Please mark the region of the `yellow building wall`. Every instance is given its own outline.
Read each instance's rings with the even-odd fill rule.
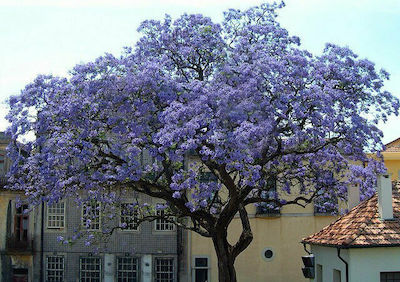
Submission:
[[[284,206],[281,211],[281,216],[271,217],[255,217],[255,207],[247,207],[249,214],[254,238],[251,244],[244,252],[240,254],[235,263],[238,281],[243,282],[274,281],[273,282],[309,281],[303,277],[301,269],[302,265],[301,256],[306,254],[300,241],[305,237],[319,231],[337,218],[333,216],[313,216],[313,205],[309,204],[305,209],[299,206]],[[189,271],[193,271],[193,258],[196,256],[208,256],[210,259],[210,277],[209,282],[218,282],[218,275],[217,260],[211,239],[202,237],[192,231],[189,235],[189,252],[188,256]],[[385,165],[392,177],[392,180],[399,180],[400,162],[400,152],[383,152]],[[239,237],[241,230],[240,218],[235,218],[229,229],[230,240],[232,244]],[[265,261],[262,257],[262,251],[267,247],[273,248],[274,256],[271,261]]]
[[[11,232],[13,235],[14,221],[15,205],[17,197],[23,196],[23,192],[8,190],[0,188],[0,252],[4,254],[0,258],[0,282],[7,282],[6,278],[3,279],[2,274],[3,266],[10,267],[10,269],[5,269],[10,273],[12,273],[12,268],[29,268],[29,281],[33,281],[33,254],[26,254],[23,252],[8,252],[6,247],[7,227],[7,216],[8,208],[10,200],[12,201],[11,212]],[[28,229],[30,238],[33,239],[34,237],[33,233],[34,227],[34,217],[33,212],[29,214],[29,225]],[[6,258],[4,257],[7,256],[11,259],[11,266],[6,263],[1,260]],[[7,143],[0,143],[0,150],[5,151]],[[6,170],[10,161],[6,159]],[[1,172],[0,176],[4,176],[4,172]]]
[[[391,174],[392,180],[400,180],[399,178],[400,168],[400,159],[388,159],[390,160],[385,160],[384,162],[389,174]]]
[[[0,189],[0,240],[0,250],[4,250],[5,248],[6,241],[7,217],[7,212],[9,201],[15,199],[15,193],[14,195],[8,192],[2,191]]]
[[[285,214],[275,217],[254,217],[250,219],[252,229],[254,238],[251,244],[244,252],[240,254],[235,263],[238,281],[242,282],[271,281],[277,282],[298,281],[309,281],[303,277],[301,269],[302,265],[301,256],[305,254],[303,247],[300,243],[301,239],[313,233],[318,231],[333,221],[336,218],[332,216],[316,216],[304,214]],[[188,236],[191,236],[191,262],[193,257],[198,256],[209,256],[210,260],[210,282],[218,282],[218,275],[217,260],[211,239],[202,237],[193,232]],[[241,229],[240,219],[236,218],[232,223],[229,229],[230,238],[235,240],[239,237]],[[273,248],[274,256],[271,261],[265,261],[262,257],[262,253],[265,247]],[[235,241],[230,240],[232,244]],[[190,267],[193,272],[193,266]]]

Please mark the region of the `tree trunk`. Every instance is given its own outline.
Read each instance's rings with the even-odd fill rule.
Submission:
[[[224,234],[217,234],[212,238],[218,261],[218,272],[219,282],[237,282],[236,276],[236,272],[234,266],[235,257],[232,254],[232,246],[230,246],[227,240],[226,233]]]
[[[230,245],[227,239],[227,231],[231,218],[227,224],[220,222],[216,231],[212,237],[218,261],[218,270],[219,282],[237,282],[235,267],[234,269],[234,263],[238,255],[242,252],[249,246],[253,239],[251,228],[247,212],[245,208],[239,203],[239,212],[240,218],[242,225],[242,232],[240,238],[234,246]]]

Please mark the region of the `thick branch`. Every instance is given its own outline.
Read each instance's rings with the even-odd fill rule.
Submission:
[[[232,256],[235,258],[249,246],[253,239],[253,236],[248,216],[247,212],[244,206],[240,204],[239,213],[242,225],[242,232],[240,237],[237,243],[233,246],[232,251]]]

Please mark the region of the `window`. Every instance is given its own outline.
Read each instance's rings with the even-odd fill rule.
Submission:
[[[270,247],[265,247],[267,248],[262,249],[261,254],[262,259],[266,261],[272,261],[274,258],[275,254],[274,250]]]
[[[24,211],[28,209],[28,205],[22,205],[16,209],[15,222],[15,227],[14,225],[16,241],[20,241],[27,242],[28,240],[28,229],[29,215],[24,212]]]
[[[334,173],[331,171],[321,171],[318,175],[316,181],[316,185],[317,193],[314,199],[314,214],[337,214],[338,210],[338,198],[336,194],[332,192],[336,181]]]
[[[210,281],[209,278],[209,271],[208,258],[206,257],[195,257],[194,260],[194,271],[193,275],[194,275],[193,281],[196,282],[206,282]]]
[[[174,267],[173,262],[174,264],[174,259],[172,258],[156,258],[155,261],[155,282],[173,282],[174,280]]]
[[[0,177],[4,177],[6,173],[5,168],[5,153],[4,151],[0,151]]]
[[[127,203],[123,203],[122,205],[121,203],[121,209],[120,220],[121,226],[126,226],[121,229],[126,230],[138,231],[138,226],[136,222],[135,222],[138,218],[138,210],[134,208],[133,208],[132,204]]]
[[[400,272],[381,272],[380,275],[380,282],[400,282]]]
[[[137,258],[129,257],[118,257],[117,260],[117,281],[120,282],[137,282],[138,280],[138,265]]]
[[[266,191],[262,191],[262,197],[266,199],[273,199],[277,197],[276,192],[277,194],[277,180],[276,176],[272,176],[267,179],[266,184]],[[261,203],[257,206],[256,213],[257,214],[278,215],[280,215],[280,211],[279,207],[277,207],[272,203]]]
[[[101,217],[100,203],[95,201],[87,203],[84,203],[82,209],[82,226],[88,229],[89,230],[100,230],[100,215]]]
[[[209,172],[201,172],[199,178],[200,183],[205,183],[218,182],[218,178],[216,177],[214,173],[207,171]]]
[[[47,228],[52,229],[57,229],[64,228],[65,224],[65,206],[64,202],[60,202],[58,203],[54,203],[48,206],[47,209]]]
[[[27,268],[13,268],[13,275],[12,280],[13,282],[16,281],[16,282],[21,281],[21,282],[28,281],[28,277],[29,272]]]
[[[333,282],[341,282],[341,271],[336,269],[334,269],[333,272]]]
[[[64,279],[64,257],[62,256],[47,256],[46,261],[46,281],[49,282],[62,282]]]
[[[174,229],[174,224],[170,222],[163,218],[159,218],[155,220],[155,230],[158,231],[173,231]],[[157,210],[156,213],[157,217],[158,216],[164,217],[165,213],[164,210]]]
[[[316,269],[317,273],[316,274],[317,282],[323,282],[323,270],[322,265],[318,264],[317,265]]]
[[[337,213],[337,209],[338,201],[337,197],[329,196],[325,194],[321,194],[321,196],[315,198],[314,201],[314,213],[317,214],[335,214]]]
[[[101,259],[98,257],[82,257],[84,258],[80,258],[80,281],[83,282],[100,282],[101,280]]]

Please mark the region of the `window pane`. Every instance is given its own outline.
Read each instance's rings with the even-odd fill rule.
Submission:
[[[64,257],[62,256],[48,256],[46,259],[46,281],[51,281],[60,282],[64,281]]]
[[[207,267],[208,265],[208,259],[206,258],[195,258],[195,266],[198,267]]]
[[[121,226],[125,226],[122,228],[125,230],[138,230],[138,226],[136,222],[138,218],[139,214],[138,210],[136,209],[134,205],[127,203],[123,203],[125,204],[121,204],[121,212],[120,216]]]
[[[82,223],[83,227],[85,227],[90,230],[99,230],[100,228],[100,215],[101,211],[100,208],[100,203],[95,201],[91,201],[93,202],[84,203],[82,207]]]
[[[54,204],[48,206],[47,209],[47,227],[50,228],[63,228],[64,226],[65,209],[65,205],[63,201],[58,203],[52,203]]]
[[[170,222],[165,219],[159,218],[160,219],[156,219],[155,224],[155,229],[158,231],[173,231],[174,229],[174,224]],[[164,217],[164,210],[157,210],[156,213],[157,217],[158,216]]]
[[[101,272],[101,261],[99,257],[86,257],[80,259],[80,281],[83,282],[100,282]]]
[[[173,282],[174,273],[173,270],[173,258],[156,258],[155,261],[155,277],[156,282]]]
[[[117,260],[117,281],[120,282],[137,282],[137,278],[138,266],[137,258],[129,257],[118,257]]]
[[[400,282],[400,272],[381,272],[380,275],[380,281],[383,282]]]
[[[195,272],[195,282],[208,282],[208,269],[196,269]]]

